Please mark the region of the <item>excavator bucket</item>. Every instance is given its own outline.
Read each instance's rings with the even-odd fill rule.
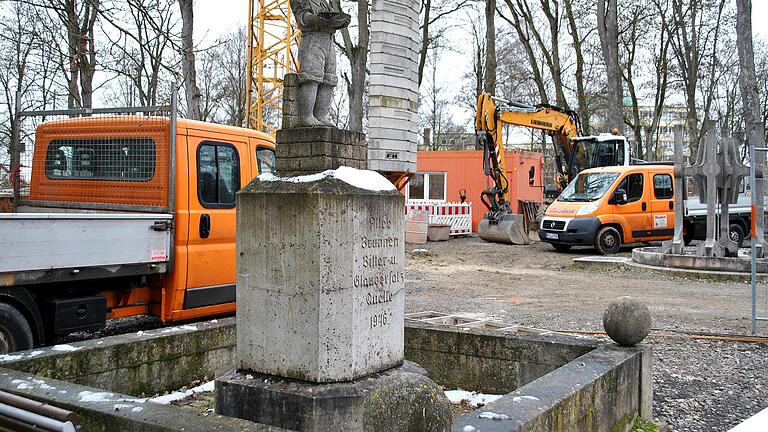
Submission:
[[[485,216],[478,225],[478,234],[480,238],[486,241],[491,242],[509,244],[517,244],[524,245],[530,243],[529,235],[525,227],[526,226],[523,214],[517,214],[507,213],[496,221],[492,221]]]

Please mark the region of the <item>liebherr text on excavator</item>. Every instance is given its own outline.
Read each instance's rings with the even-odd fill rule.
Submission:
[[[603,166],[630,165],[629,145],[625,137],[611,134],[601,134],[597,136],[582,136],[578,115],[573,111],[546,104],[536,106],[504,100],[485,93],[478,97],[476,120],[476,132],[479,144],[484,152],[484,174],[492,180],[492,185],[482,192],[481,200],[488,210],[478,227],[478,235],[486,241],[512,244],[527,244],[529,239],[522,214],[512,213],[508,199],[508,183],[505,151],[502,134],[504,125],[523,126],[546,131],[552,138],[555,149],[555,182],[558,190],[562,190],[580,171],[589,168]]]

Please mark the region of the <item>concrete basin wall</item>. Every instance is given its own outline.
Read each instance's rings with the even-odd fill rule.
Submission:
[[[405,330],[406,358],[421,364],[435,381],[447,387],[507,394],[482,409],[502,415],[503,421],[494,420],[479,429],[485,431],[591,430],[623,431],[635,416],[650,418],[651,389],[650,348],[625,349],[576,338],[511,334],[490,330],[438,326],[408,321]],[[203,376],[211,377],[233,368],[235,355],[235,329],[234,318],[211,322],[129,334],[0,356],[0,389],[77,412],[89,430],[173,431],[234,430],[277,430],[262,425],[216,416],[204,417],[190,409],[157,405],[139,397],[178,389]],[[484,422],[480,411],[467,414],[456,423],[454,430]]]
[[[460,388],[494,394],[506,394],[562,366],[576,358],[596,348],[598,344],[589,340],[551,336],[520,335],[488,330],[440,326],[408,321],[405,330],[405,355],[407,359],[419,364],[427,370],[431,379],[449,389]]]

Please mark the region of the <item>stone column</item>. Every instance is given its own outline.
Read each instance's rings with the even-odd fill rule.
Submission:
[[[448,430],[452,419],[450,405],[438,385],[427,378],[419,366],[404,360],[404,197],[381,174],[343,167],[300,177],[259,176],[237,194],[237,369],[216,379],[216,413],[292,430],[329,431]],[[319,164],[333,168],[341,159],[329,155],[291,158],[300,162],[316,157]],[[302,132],[316,135],[342,133],[346,131],[300,129],[286,132],[293,135]],[[295,148],[314,149],[314,144],[290,143]],[[278,168],[286,161],[278,157]]]

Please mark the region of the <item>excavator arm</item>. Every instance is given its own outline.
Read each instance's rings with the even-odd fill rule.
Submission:
[[[570,179],[569,166],[575,147],[573,139],[580,135],[580,124],[578,116],[574,111],[546,104],[541,104],[536,106],[494,98],[491,94],[480,94],[478,101],[478,108],[476,120],[476,130],[479,135],[488,135],[496,147],[500,147],[503,154],[502,127],[508,125],[522,126],[545,131],[551,136],[556,147],[555,156],[555,164],[558,172],[556,181],[559,188],[564,188]],[[497,105],[498,100],[501,104]]]
[[[505,148],[503,144],[502,131],[504,125],[518,125],[546,131],[551,135],[558,149],[555,153],[558,172],[558,185],[565,188],[568,178],[568,161],[572,158],[573,147],[572,138],[579,136],[579,125],[578,116],[574,113],[557,107],[546,105],[533,106],[494,98],[491,94],[483,93],[478,98],[476,120],[476,131],[479,145],[484,151],[484,175],[493,181],[482,193],[481,200],[488,210],[478,229],[480,237],[489,241],[517,244],[528,244],[528,238],[521,215],[511,213],[508,193],[509,185],[507,177]],[[504,106],[496,106],[497,101],[502,102]],[[561,152],[565,158],[566,164],[560,157]]]

